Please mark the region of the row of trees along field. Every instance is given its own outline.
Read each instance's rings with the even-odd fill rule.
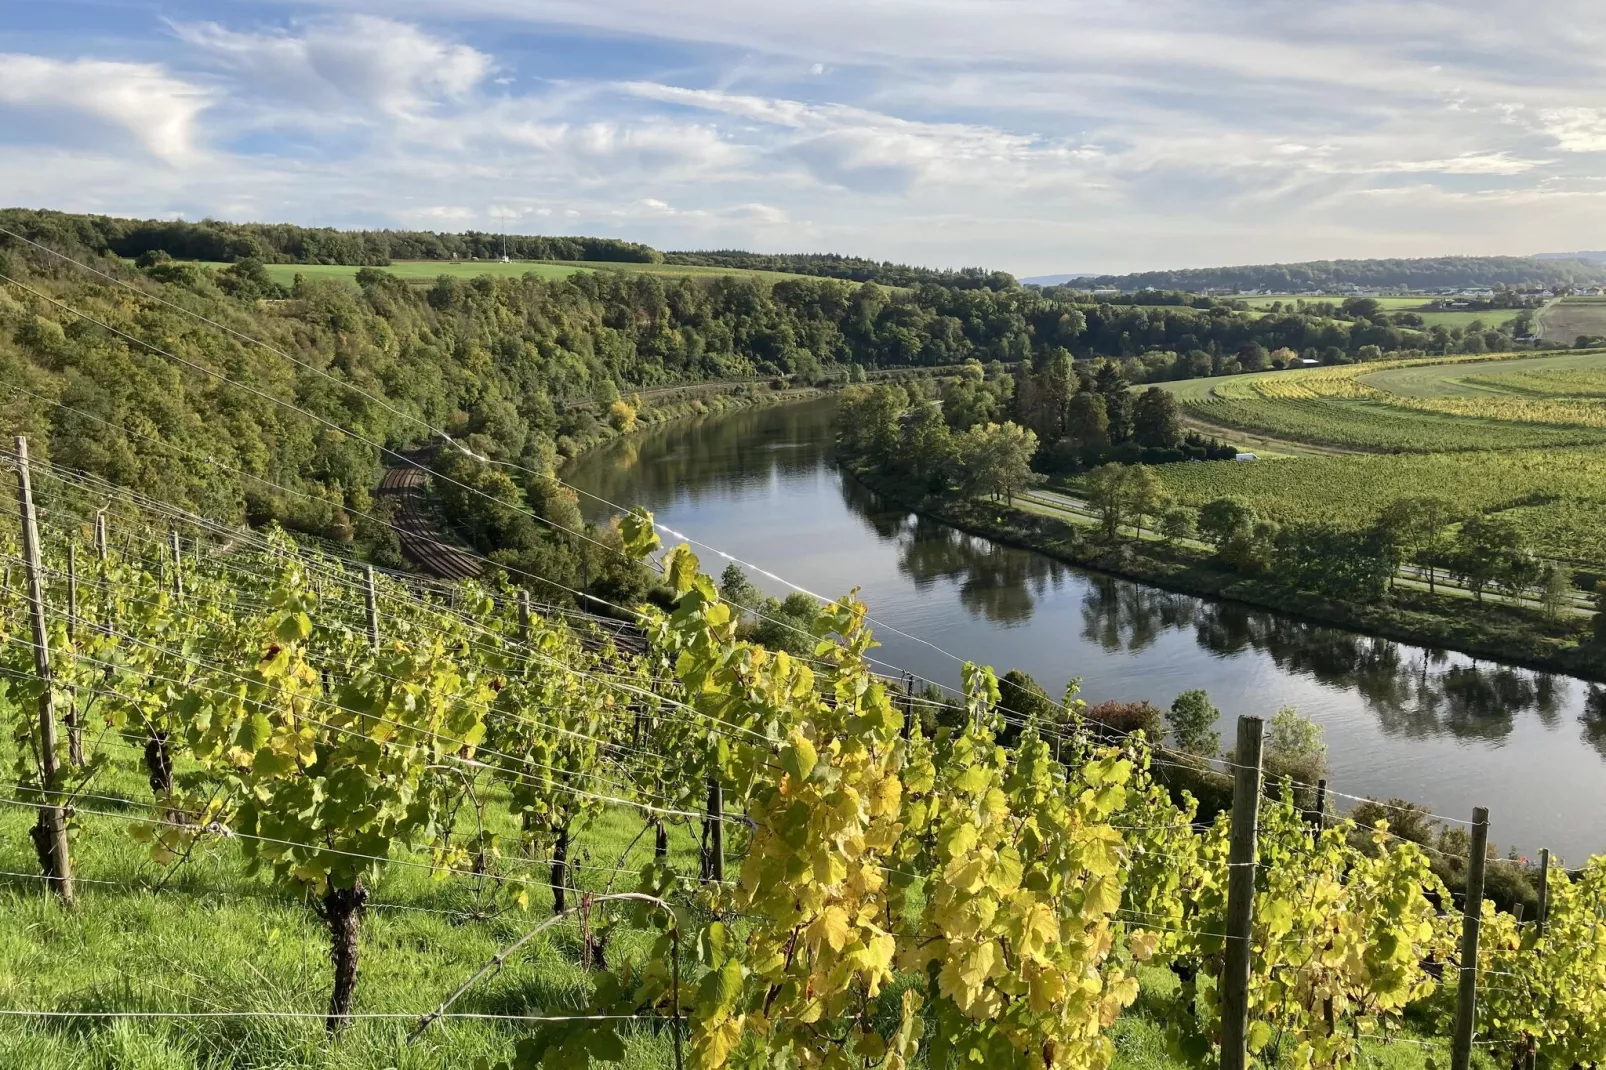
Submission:
[[[554,912],[575,927],[594,981],[517,1045],[507,1070],[615,1062],[653,1029],[671,1033],[677,1066],[1106,1067],[1114,1054],[1110,1026],[1146,989],[1178,1056],[1196,1064],[1339,1067],[1369,1062],[1388,1044],[1453,1033],[1452,1070],[1466,1070],[1475,1044],[1502,1061],[1572,1065],[1605,1059],[1606,858],[1572,871],[1544,864],[1538,916],[1523,923],[1484,898],[1487,815],[1480,811],[1464,841],[1465,895],[1456,900],[1434,872],[1425,845],[1295,804],[1310,786],[1263,774],[1261,722],[1244,718],[1230,758],[1233,807],[1209,821],[1158,781],[1159,767],[1208,761],[1099,724],[1071,692],[1040,715],[1015,712],[989,669],[963,665],[962,716],[928,735],[914,702],[871,672],[866,607],[850,598],[816,608],[807,658],[773,652],[738,637],[739,616],[684,545],[661,558],[671,610],[639,609],[645,654],[530,608],[500,581],[460,586],[448,602],[300,548],[287,538],[184,521],[189,539],[151,527],[169,510],[50,465],[33,467],[38,505],[19,443],[19,522],[4,535],[3,682],[18,805],[33,810],[43,886],[89,910],[95,893],[73,887],[71,854],[89,816],[122,823],[163,873],[227,848],[276,887],[314,901],[333,947],[328,1029],[342,1030],[358,987],[365,903],[389,867],[421,864],[524,909],[542,884],[511,864],[525,849],[549,861]],[[567,846],[609,807],[636,813],[645,833],[688,821],[705,829],[700,873],[678,872],[660,848],[628,891],[564,895],[576,882]],[[143,753],[152,797],[108,808],[89,786],[112,746]],[[542,930],[532,922],[526,936],[419,1015],[416,1031],[451,1028],[454,1001]],[[621,551],[640,558],[658,545],[651,517],[638,511],[620,521]],[[651,934],[637,955],[600,954],[598,936],[622,924]],[[488,807],[516,813],[520,845],[487,837]],[[1177,714],[1197,741],[1201,710]]]

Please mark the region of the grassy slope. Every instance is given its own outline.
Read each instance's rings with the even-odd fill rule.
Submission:
[[[155,894],[138,887],[161,877],[127,835],[127,821],[87,816],[75,846],[81,901],[73,913],[63,913],[33,879],[0,877],[0,1007],[63,1010],[291,1010],[321,1013],[328,991],[327,937],[313,911],[261,881],[245,879],[236,849],[226,844],[191,862],[167,889]],[[415,1050],[404,1047],[413,1020],[358,1021],[338,1044],[328,1045],[320,1019],[226,1018],[47,1024],[18,1019],[0,1021],[0,1065],[50,1070],[101,1066],[122,1068],[281,1067],[353,1068],[465,1066],[478,1055],[506,1056],[524,1026],[478,1021],[440,1023]],[[550,893],[532,888],[530,911],[475,922],[461,914],[475,909],[474,880],[459,877],[437,882],[423,869],[393,866],[374,893],[374,901],[397,906],[371,910],[365,923],[356,1013],[423,1013],[550,911]],[[457,1011],[496,1014],[564,1013],[581,1007],[589,986],[577,963],[577,929],[570,923],[465,996]],[[612,867],[641,825],[635,813],[611,811],[582,842],[594,865]],[[26,834],[32,814],[12,807],[0,811],[0,868],[19,873],[37,871]],[[133,750],[119,747],[116,766],[92,790],[141,803],[148,799]],[[667,1045],[645,1034],[635,1040],[627,1067],[666,1066]],[[545,882],[545,866],[505,859],[499,870]],[[682,833],[673,843],[679,864],[696,870],[690,837]],[[616,955],[644,947],[645,935],[626,932],[609,950]],[[587,871],[580,883],[597,888],[611,873]],[[647,859],[649,837],[635,847],[634,865]],[[118,804],[99,799],[83,807],[114,811]],[[495,821],[512,838],[511,820]]]
[[[432,282],[442,275],[466,279],[487,275],[518,278],[530,273],[545,279],[562,279],[581,271],[608,271],[649,274],[675,278],[738,275],[772,282],[801,277],[793,274],[767,271],[659,264],[571,261],[430,261],[396,261],[381,270],[418,283]],[[341,265],[268,264],[265,269],[273,280],[288,286],[298,273],[312,279],[353,280],[360,267]],[[227,263],[203,262],[208,268],[226,268]]]

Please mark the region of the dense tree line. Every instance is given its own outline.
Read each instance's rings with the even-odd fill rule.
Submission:
[[[71,244],[131,259],[159,251],[175,259],[233,262],[253,258],[266,262],[382,266],[396,260],[496,259],[505,252],[514,259],[662,262],[662,254],[642,244],[606,238],[518,235],[473,231],[459,233],[389,230],[343,230],[292,225],[217,221],[146,220],[23,209],[0,210],[0,226],[36,241],[57,245]]]
[[[976,267],[957,269],[934,269],[837,254],[771,254],[732,250],[709,250],[705,251],[672,251],[664,253],[665,263],[753,270],[763,270],[830,277],[900,287],[934,284],[959,289],[1003,290],[1015,288],[1020,284],[1009,273]]]
[[[1264,291],[1276,293],[1323,292],[1353,288],[1394,288],[1423,289],[1506,286],[1597,285],[1606,281],[1606,263],[1577,259],[1506,256],[1450,256],[1433,258],[1329,260],[1294,263],[1153,271],[1078,280],[1084,287],[1107,287],[1130,291],[1146,289],[1197,291],[1205,290]]]
[[[1184,431],[1174,397],[1156,386],[1134,395],[1115,364],[1076,367],[1062,349],[1012,368],[998,361],[986,366],[971,360],[948,378],[850,387],[839,404],[837,426],[838,448],[850,460],[908,480],[926,490],[1008,501],[1049,474],[1104,464],[1111,470],[1127,471],[1113,460],[1134,464],[1231,457],[1234,447]],[[1154,478],[1139,466],[1135,478]]]

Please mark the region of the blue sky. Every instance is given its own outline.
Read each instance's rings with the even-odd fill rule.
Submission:
[[[0,0],[0,203],[146,216],[216,217],[325,224],[614,235],[668,247],[835,251],[942,266],[979,264],[1029,274],[1341,257],[1511,253],[1606,247],[1606,23],[1595,0],[1441,4],[1248,0],[758,0],[324,0],[299,4],[121,0]]]

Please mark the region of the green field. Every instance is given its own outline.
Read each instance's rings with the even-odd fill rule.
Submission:
[[[380,269],[412,282],[428,284],[443,275],[465,279],[486,276],[518,278],[531,273],[542,279],[562,279],[582,271],[608,271],[632,274],[649,274],[672,278],[741,275],[770,282],[799,279],[798,275],[779,272],[680,265],[613,262],[569,261],[516,261],[505,263],[497,260],[459,261],[397,261]],[[361,267],[348,265],[266,264],[267,273],[274,281],[289,286],[298,273],[312,280],[332,279],[351,282]],[[217,262],[198,262],[209,268],[222,269],[230,265]]]
[[[1440,326],[1464,328],[1474,323],[1480,323],[1487,328],[1495,328],[1515,318],[1515,313],[1507,309],[1472,311],[1459,310],[1431,311],[1425,309],[1430,300],[1420,296],[1390,296],[1374,298],[1386,313],[1411,311],[1421,316],[1426,327]],[[1329,303],[1338,306],[1345,300],[1345,295],[1258,295],[1240,298],[1252,311],[1265,312],[1280,303],[1286,310],[1301,304]]]
[[[1161,466],[1157,471],[1180,502],[1195,507],[1222,496],[1239,496],[1252,503],[1260,514],[1283,523],[1320,519],[1351,527],[1372,523],[1383,508],[1400,497],[1430,494],[1445,497],[1465,512],[1503,511],[1524,529],[1547,556],[1592,563],[1606,563],[1606,449],[1522,449],[1500,452],[1290,457],[1249,463],[1226,461]]]

